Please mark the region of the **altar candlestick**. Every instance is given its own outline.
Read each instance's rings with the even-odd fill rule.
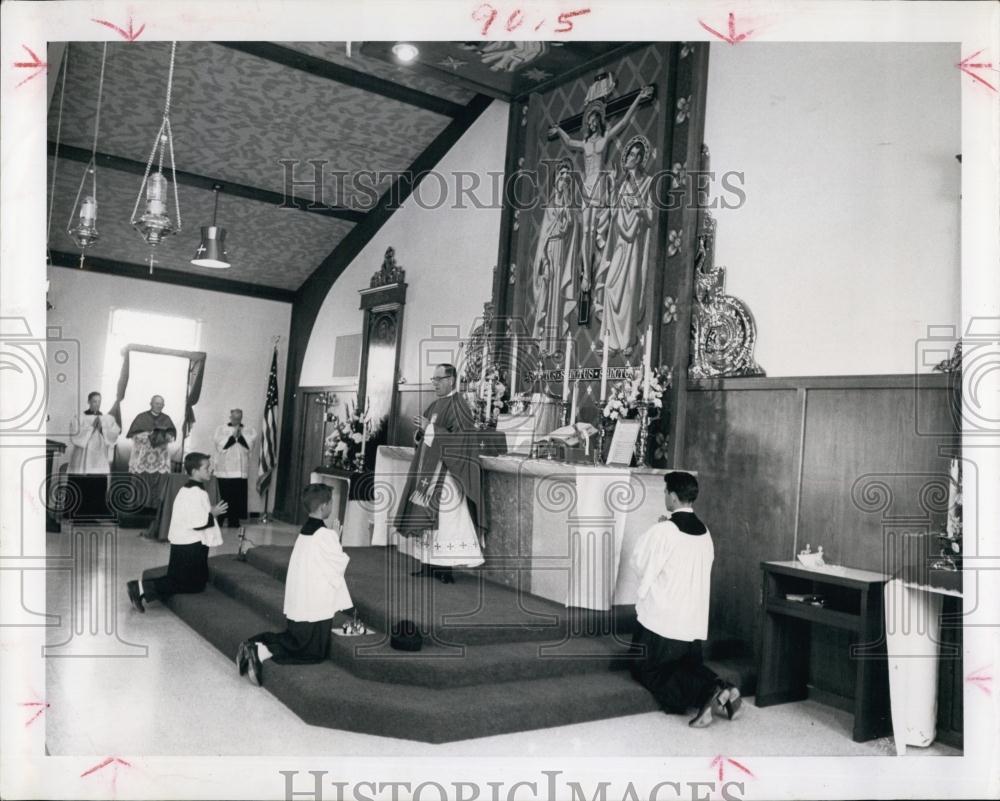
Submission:
[[[510,371],[509,382],[510,386],[509,391],[511,400],[513,399],[516,391],[517,375],[518,346],[517,335],[514,333],[512,340],[512,351]]]
[[[574,383],[572,394],[571,412],[570,421],[571,425],[575,424],[577,418],[578,404],[578,395],[579,385],[578,383]]]
[[[644,355],[644,390],[643,399],[645,403],[649,402],[650,383],[651,375],[651,361],[652,339],[652,327],[650,323],[648,327],[645,340]]]
[[[609,361],[609,353],[610,349],[605,339],[603,347],[601,374],[601,383],[600,398],[602,404],[607,400],[607,388]]]
[[[493,395],[492,381],[487,385],[486,396],[486,420],[488,424],[492,419]]]
[[[565,355],[564,374],[562,398],[565,403],[569,395],[569,388],[572,341],[568,334],[565,341]]]
[[[484,339],[481,358],[481,374],[479,390],[480,398],[485,398],[485,389],[488,351],[487,347],[486,332],[484,323],[483,335],[484,333]]]

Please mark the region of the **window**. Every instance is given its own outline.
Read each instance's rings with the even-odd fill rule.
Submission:
[[[110,316],[103,375],[101,380],[102,394],[113,402],[122,365],[121,349],[129,344],[168,348],[179,350],[198,350],[200,342],[200,321],[193,319],[128,309],[112,309]]]

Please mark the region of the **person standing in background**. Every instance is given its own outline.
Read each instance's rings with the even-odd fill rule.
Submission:
[[[97,391],[88,394],[88,408],[71,422],[68,474],[70,484],[75,486],[79,495],[80,505],[72,512],[75,518],[105,517],[107,513],[106,501],[108,478],[115,445],[121,433],[120,428],[113,417],[100,411],[102,396]]]
[[[249,456],[257,436],[256,429],[242,425],[243,409],[236,408],[231,410],[229,423],[218,427],[215,432],[213,439],[216,451],[214,473],[218,481],[220,497],[229,505],[226,519],[228,527],[235,528],[239,526],[242,519],[247,517]]]

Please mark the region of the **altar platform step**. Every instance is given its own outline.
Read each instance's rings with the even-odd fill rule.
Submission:
[[[401,652],[390,648],[385,620],[388,616],[380,612],[378,604],[360,604],[364,593],[355,591],[353,578],[349,572],[348,581],[362,621],[374,629],[376,634],[357,637],[334,636],[331,640],[330,658],[357,676],[377,681],[435,687],[448,687],[626,669],[630,635],[615,637],[557,637],[547,640],[507,640],[500,628],[500,641],[463,644],[451,640],[452,628],[425,630],[423,647],[420,652]],[[237,561],[232,555],[209,559],[211,581],[217,589],[247,607],[266,620],[271,631],[284,629],[283,601],[284,584],[259,570],[253,563]],[[412,578],[407,573],[404,583],[413,582],[421,592],[438,594],[453,590],[460,585],[442,585],[435,580]],[[435,600],[432,594],[422,600],[434,605]],[[348,618],[340,616],[335,620],[338,626]]]
[[[441,643],[472,645],[508,642],[560,640],[570,636],[614,633],[625,640],[630,638],[635,616],[630,606],[623,613],[568,609],[563,605],[490,581],[477,571],[455,569],[455,584],[445,585],[433,578],[412,577],[411,572],[420,568],[420,563],[392,548],[345,548],[351,560],[345,577],[359,615],[378,630],[387,631],[393,622],[403,619],[414,621],[425,636],[432,634]],[[247,562],[283,584],[291,551],[289,547],[268,546],[250,549]]]
[[[358,677],[332,660],[318,665],[276,665],[264,662],[264,687],[308,724],[362,733],[436,743],[440,743],[609,718],[658,710],[654,699],[624,671],[610,671],[492,683],[484,673],[485,683],[439,689],[374,681]],[[272,621],[210,584],[202,594],[173,596],[167,603],[170,609],[231,660],[240,641],[249,634],[273,628]],[[234,664],[232,681],[248,681],[238,675]],[[145,573],[151,577],[163,569]]]

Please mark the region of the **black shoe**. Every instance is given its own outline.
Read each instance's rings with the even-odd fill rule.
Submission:
[[[239,644],[236,656],[236,663],[238,670],[240,676],[246,675],[248,670],[249,656],[248,641],[244,641]]]
[[[263,682],[263,675],[262,664],[258,654],[256,643],[248,643],[247,647],[248,659],[248,668],[250,681],[257,686],[262,686]]]
[[[713,692],[709,699],[703,703],[695,717],[690,720],[688,726],[696,728],[704,728],[710,725],[713,720],[713,707],[717,708],[720,706],[719,697],[723,691],[721,688],[717,687]]]
[[[139,584],[137,580],[127,581],[127,590],[129,599],[134,609],[141,613],[145,613],[142,597],[139,588]]]

